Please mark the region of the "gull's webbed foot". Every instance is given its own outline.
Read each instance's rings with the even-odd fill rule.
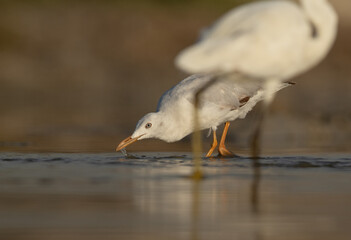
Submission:
[[[213,142],[210,149],[206,155],[206,157],[211,157],[211,156],[213,152],[217,146],[218,142],[217,143],[216,132],[217,131],[213,130]]]
[[[235,154],[230,151],[224,146],[219,146],[218,150],[219,152],[218,156],[225,157],[232,157],[236,156]]]

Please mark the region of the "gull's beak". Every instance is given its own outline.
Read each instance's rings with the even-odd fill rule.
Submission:
[[[145,134],[143,134],[135,138],[133,138],[130,136],[125,139],[123,141],[122,140],[118,146],[117,145],[116,151],[120,151],[122,149],[135,142],[141,137]]]

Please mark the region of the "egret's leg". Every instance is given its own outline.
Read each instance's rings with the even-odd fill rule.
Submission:
[[[217,141],[216,132],[217,131],[213,130],[213,142],[210,149],[207,154],[206,157],[210,157],[212,154],[214,150],[217,146],[218,142]]]
[[[225,143],[226,136],[230,125],[230,122],[226,122],[225,125],[220,142],[218,150],[220,156],[231,157],[236,156],[233,153],[226,148]]]
[[[253,135],[251,143],[251,148],[252,152],[251,154],[253,159],[255,159],[259,158],[260,154],[260,148],[261,150],[260,143],[261,135],[261,131],[263,123],[264,116],[263,114],[265,113],[262,113],[262,115],[256,128]]]
[[[259,116],[259,118],[257,126],[254,132],[251,144],[252,150],[252,158],[255,159],[259,158],[261,149],[260,145],[261,141],[260,140],[264,123],[264,121],[269,109],[269,107],[274,99],[277,87],[280,82],[279,79],[269,79],[265,82],[264,89],[263,104],[261,112]]]
[[[192,144],[194,159],[193,158],[194,166],[194,170],[192,175],[191,178],[195,180],[199,180],[203,178],[203,174],[201,166],[202,164],[202,148],[201,135],[198,112],[201,94],[205,91],[211,86],[218,81],[218,77],[212,77],[212,79],[208,82],[195,93],[194,100],[194,131],[193,135]]]

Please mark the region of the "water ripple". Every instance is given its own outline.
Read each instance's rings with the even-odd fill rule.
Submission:
[[[177,166],[192,166],[192,156],[188,153],[183,154],[175,153],[144,153],[125,156],[117,153],[100,153],[96,154],[78,153],[54,153],[46,154],[42,153],[36,154],[32,153],[28,154],[12,153],[0,153],[0,163],[27,164],[45,163],[50,164],[66,164],[81,163],[85,164],[122,166],[143,167],[166,168]],[[327,156],[312,155],[292,156],[271,156],[263,157],[258,160],[259,165],[264,168],[274,167],[279,168],[323,168],[346,169],[351,168],[351,157],[347,155],[332,154]],[[233,158],[203,158],[203,166],[206,168],[222,168],[233,167],[246,168],[252,166],[252,161],[249,157],[241,156]]]

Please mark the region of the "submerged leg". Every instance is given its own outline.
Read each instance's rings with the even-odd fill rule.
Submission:
[[[214,150],[217,146],[218,142],[217,141],[216,132],[217,131],[213,130],[213,142],[210,149],[207,154],[206,157],[210,157],[212,154]]]
[[[231,157],[235,156],[232,152],[227,149],[225,145],[225,141],[229,126],[230,126],[230,122],[226,122],[225,125],[218,149],[219,153],[220,156]]]

